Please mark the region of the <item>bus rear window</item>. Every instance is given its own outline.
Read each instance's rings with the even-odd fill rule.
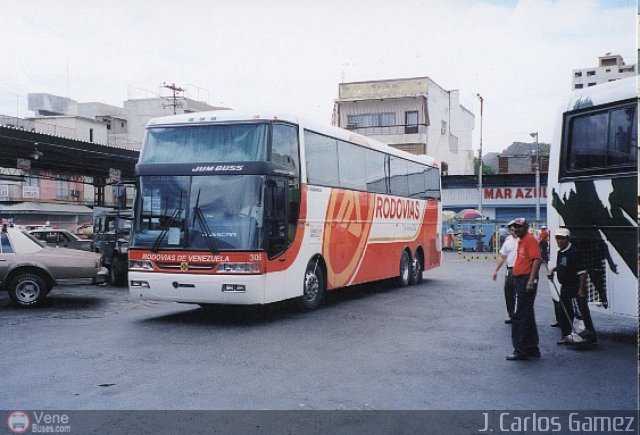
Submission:
[[[564,175],[582,175],[624,172],[637,167],[637,104],[626,105],[626,106],[575,114],[568,114],[565,118],[565,143],[564,150],[565,167]]]

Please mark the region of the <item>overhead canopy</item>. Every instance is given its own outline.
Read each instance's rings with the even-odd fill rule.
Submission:
[[[118,169],[123,180],[132,179],[139,152],[115,147],[30,131],[8,127],[0,126],[0,167],[9,168],[16,168],[18,158],[30,160],[31,168],[35,170],[41,170],[52,171],[58,174],[68,173],[78,175],[103,178],[109,177],[110,169]]]
[[[92,215],[93,212],[91,208],[79,205],[64,204],[60,204],[40,202],[20,202],[15,204],[0,203],[0,216],[11,215],[34,214],[78,215]]]

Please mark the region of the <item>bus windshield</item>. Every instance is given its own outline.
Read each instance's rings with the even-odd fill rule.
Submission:
[[[267,157],[267,142],[269,127],[267,123],[255,123],[251,124],[230,124],[174,126],[149,128],[140,157],[140,163],[183,163],[206,162],[259,161],[265,161]]]
[[[257,175],[218,175],[214,176],[141,176],[135,209],[136,220],[131,245],[133,247],[157,249],[225,251],[232,250],[258,250],[263,248],[263,221],[265,176]]]

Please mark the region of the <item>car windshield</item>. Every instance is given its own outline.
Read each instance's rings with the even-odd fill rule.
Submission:
[[[263,232],[263,221],[265,176],[228,175],[190,177],[186,176],[142,176],[136,203],[136,219],[131,243],[132,247],[158,249],[184,249],[216,251],[227,250],[251,250],[262,249],[264,241]]]

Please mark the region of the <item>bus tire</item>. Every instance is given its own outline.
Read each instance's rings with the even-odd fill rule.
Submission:
[[[297,302],[298,308],[302,311],[311,311],[318,308],[324,298],[326,289],[323,271],[318,258],[311,260],[307,266],[304,276],[303,285],[303,295],[297,298]]]
[[[403,250],[400,259],[399,269],[398,286],[401,287],[405,287],[410,284],[411,268],[411,260],[406,250]]]
[[[410,280],[410,284],[413,285],[419,284],[423,282],[423,260],[422,255],[420,251],[416,251],[412,263]]]

